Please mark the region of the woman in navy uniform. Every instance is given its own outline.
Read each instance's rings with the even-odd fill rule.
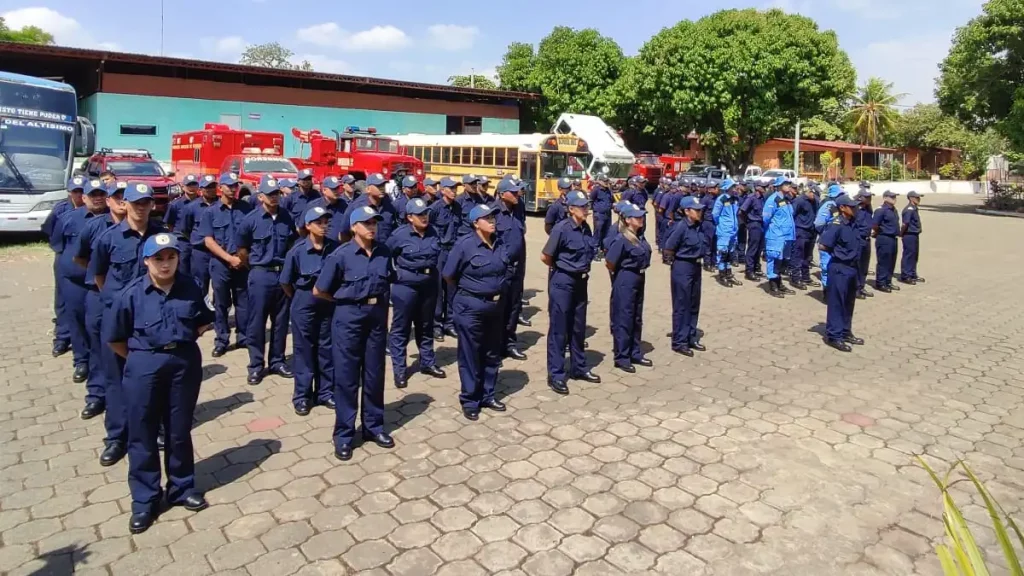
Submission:
[[[118,296],[114,304],[113,321],[108,324],[105,339],[118,355],[125,359],[123,390],[128,422],[128,480],[132,501],[129,529],[134,535],[143,532],[151,526],[158,513],[163,496],[171,506],[180,505],[191,511],[199,511],[207,507],[206,499],[196,490],[194,478],[194,456],[191,432],[193,417],[202,379],[202,356],[196,341],[213,324],[214,315],[207,306],[197,284],[190,277],[177,272],[180,249],[177,236],[162,232],[147,239],[141,252],[148,273],[130,282]],[[161,491],[161,464],[157,446],[157,434],[162,421],[165,425],[167,492]]]
[[[569,217],[554,226],[542,252],[541,260],[549,269],[549,312],[550,322],[547,343],[548,384],[553,391],[563,395],[568,394],[567,378],[600,384],[601,379],[587,368],[584,350],[584,342],[587,317],[589,272],[597,249],[597,243],[587,222],[589,200],[583,192],[573,191],[566,195]],[[567,374],[565,364],[565,347],[569,343],[571,366]]]
[[[908,204],[902,212],[902,228],[901,233],[903,241],[903,255],[901,261],[900,282],[912,285],[925,282],[924,278],[917,275],[917,266],[919,255],[919,237],[921,233],[921,221],[918,209],[921,196],[917,191],[912,191],[907,194]]]
[[[502,343],[503,356],[521,361],[527,359],[526,355],[518,349],[517,329],[520,322],[525,275],[526,254],[525,237],[525,224],[516,213],[521,202],[520,193],[523,188],[522,182],[510,177],[502,179],[496,186],[497,197],[494,202],[497,233],[505,247],[510,261],[508,291],[503,298],[503,321],[504,329]]]
[[[702,212],[705,208],[704,204],[695,197],[691,196],[680,201],[680,209],[684,211],[685,219],[675,226],[665,244],[662,256],[664,263],[671,266],[672,324],[672,350],[680,354],[693,357],[693,350],[702,351],[707,350],[699,341],[697,327],[700,309],[702,284],[701,264],[706,248],[707,237],[702,228]]]
[[[280,279],[282,289],[291,302],[290,313],[293,348],[293,365],[294,381],[293,406],[297,415],[304,416],[309,414],[313,405],[321,405],[334,410],[334,368],[331,344],[331,321],[333,309],[330,303],[313,295],[313,289],[326,259],[338,246],[338,242],[328,235],[334,215],[328,208],[315,205],[306,211],[303,219],[306,235],[293,246],[286,255]]]
[[[394,448],[394,441],[384,430],[384,387],[388,308],[390,284],[394,279],[390,249],[377,239],[377,225],[383,218],[371,206],[365,205],[349,207],[349,226],[352,239],[339,247],[326,260],[314,288],[314,295],[335,303],[332,322],[332,345],[335,370],[335,390],[336,418],[333,436],[336,459],[351,460],[357,407],[361,409],[362,432],[364,440],[372,441],[384,448]]]
[[[478,420],[481,407],[503,412],[506,406],[494,397],[501,355],[503,308],[502,295],[507,289],[510,278],[508,271],[510,263],[506,248],[496,231],[495,207],[481,204],[471,208],[468,218],[473,224],[475,232],[457,241],[441,273],[454,292],[453,308],[455,327],[458,337],[458,363],[461,385],[460,399],[465,417],[470,420]]]
[[[443,270],[448,257],[458,238],[458,231],[462,218],[462,205],[456,201],[456,191],[459,185],[456,181],[445,176],[439,183],[441,196],[430,206],[430,223],[438,235],[440,250],[438,268]],[[438,285],[437,301],[434,314],[434,339],[442,342],[446,335],[456,337],[453,321],[452,306],[454,292],[441,276]]]
[[[858,268],[861,246],[861,241],[854,224],[857,201],[844,194],[834,199],[841,215],[825,227],[819,240],[819,246],[822,251],[831,254],[828,265],[828,289],[826,293],[827,314],[825,343],[831,347],[844,352],[851,352],[850,344],[861,345],[865,342],[852,334],[852,318],[856,301]]]
[[[888,293],[900,289],[892,284],[892,280],[898,248],[896,239],[900,232],[900,217],[895,208],[896,193],[886,190],[883,194],[883,205],[875,210],[873,216],[873,234],[875,238],[876,260],[875,287],[879,292]]]
[[[606,255],[606,265],[612,276],[611,301],[611,319],[615,367],[628,373],[635,373],[634,363],[648,368],[654,364],[645,357],[641,348],[643,311],[645,287],[645,271],[650,265],[652,249],[641,233],[645,211],[630,203],[622,211],[623,220],[619,227],[621,232],[609,243]]]
[[[428,204],[421,198],[407,199],[401,210],[408,222],[399,227],[388,240],[387,244],[392,254],[396,277],[391,289],[393,317],[389,337],[389,350],[392,362],[395,384],[396,388],[406,388],[408,379],[406,350],[409,342],[410,328],[414,330],[419,353],[420,373],[436,378],[446,378],[445,372],[436,366],[433,339],[440,248],[438,233],[429,225]]]

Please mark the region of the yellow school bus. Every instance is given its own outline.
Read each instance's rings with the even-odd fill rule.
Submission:
[[[525,194],[527,212],[543,212],[559,195],[556,181],[563,177],[583,179],[592,159],[586,141],[572,135],[534,133],[517,135],[491,134],[467,135],[431,135],[413,134],[396,136],[405,153],[422,160],[425,174],[438,180],[446,176],[458,180],[467,173],[486,176],[493,182],[510,173],[516,175],[528,184]]]

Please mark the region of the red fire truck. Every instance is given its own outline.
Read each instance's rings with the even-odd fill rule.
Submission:
[[[631,176],[638,175],[646,177],[649,188],[656,187],[662,176],[673,178],[685,172],[693,162],[692,158],[684,156],[669,154],[658,154],[651,152],[641,152],[637,157]]]
[[[411,156],[401,153],[398,141],[385,136],[379,136],[375,128],[361,128],[357,126],[348,126],[341,132],[332,130],[334,136],[325,136],[318,130],[303,131],[296,128],[292,128],[292,135],[300,142],[300,155],[309,147],[309,156],[305,158],[293,158],[289,159],[300,169],[313,168],[315,181],[319,181],[328,176],[339,176],[350,174],[359,179],[364,179],[368,174],[380,173],[389,179],[397,181],[412,174],[421,180],[423,176],[423,162]]]
[[[277,178],[294,177],[298,173],[295,165],[283,156],[284,144],[284,135],[280,133],[236,130],[224,124],[206,123],[203,130],[172,134],[172,168],[179,177],[189,174],[203,175],[207,174],[218,175],[226,172],[237,174],[242,184],[241,195],[246,195],[254,192],[262,175],[271,174]]]
[[[659,158],[663,168],[664,176],[675,179],[679,175],[685,173],[693,163],[693,159],[687,156],[667,154],[662,154]]]

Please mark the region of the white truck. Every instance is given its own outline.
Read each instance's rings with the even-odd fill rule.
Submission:
[[[601,173],[605,174],[614,182],[622,182],[627,179],[635,161],[635,156],[626,146],[620,135],[599,117],[578,114],[562,113],[553,125],[551,132],[557,134],[573,134],[586,142],[593,157],[587,169],[587,176],[592,179]]]

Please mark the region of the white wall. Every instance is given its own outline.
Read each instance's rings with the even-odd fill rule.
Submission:
[[[920,181],[884,182],[872,182],[872,191],[876,196],[888,190],[904,196],[912,190],[922,194],[985,194],[987,190],[987,184],[983,182],[971,181],[928,180]],[[858,191],[859,186],[857,182],[843,184],[844,191],[854,194]]]

